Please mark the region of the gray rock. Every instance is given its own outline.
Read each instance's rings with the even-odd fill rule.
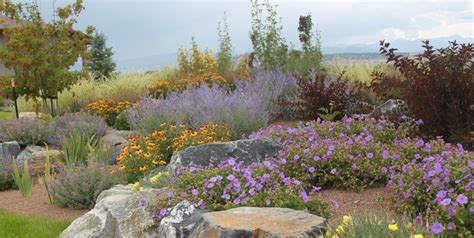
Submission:
[[[160,223],[158,230],[158,237],[177,238],[187,238],[195,228],[197,223],[200,221],[202,216],[206,211],[198,208],[197,205],[186,200],[179,203],[173,208],[168,216],[163,218]]]
[[[236,161],[244,161],[245,164],[250,164],[254,162],[260,162],[267,157],[272,156],[276,156],[281,147],[281,145],[271,139],[265,138],[259,138],[257,139],[247,139],[228,142],[213,143],[196,146],[192,146],[174,153],[168,166],[168,170],[174,173],[179,168],[188,168],[192,166],[201,167],[212,165],[210,164],[216,165],[223,161],[232,157],[236,159]]]
[[[16,161],[19,166],[23,166],[25,160],[28,161],[28,165],[31,166],[33,163],[34,165],[35,159],[34,154],[46,150],[44,147],[32,145],[33,146],[27,146],[24,150],[20,152],[16,158]]]
[[[10,141],[12,142],[8,142],[0,143],[0,157],[16,157],[21,151],[21,149],[19,143],[15,141]]]
[[[40,117],[41,117],[46,115],[42,113],[30,112],[20,112],[19,114],[19,118],[22,119],[36,119]]]
[[[156,203],[157,195],[161,190],[151,189],[145,189],[139,192],[131,192],[132,185],[125,186],[121,185],[117,185],[110,189],[102,192],[99,196],[93,209],[79,218],[73,221],[69,227],[61,233],[60,238],[101,237],[113,237],[117,238],[140,237],[160,237],[152,226],[156,225],[151,213],[147,208],[139,203],[140,199],[144,199],[149,203]]]
[[[247,207],[241,207],[223,211],[206,213],[202,216],[202,220],[194,230],[190,237],[195,238],[220,237],[232,238],[249,237],[270,237],[274,238],[281,237],[316,237],[325,233],[326,225],[326,219],[318,216],[307,213],[286,208],[269,208]]]
[[[111,150],[111,153],[110,164],[115,164],[117,158],[120,154],[123,147],[129,144],[128,140],[127,142],[127,137],[135,135],[139,134],[137,133],[139,132],[131,131],[110,130],[100,139],[100,143],[105,147]]]
[[[377,117],[384,116],[397,119],[401,116],[409,113],[409,110],[407,104],[402,100],[398,99],[394,100],[395,99],[389,99],[384,103],[374,109],[372,113],[369,115]]]

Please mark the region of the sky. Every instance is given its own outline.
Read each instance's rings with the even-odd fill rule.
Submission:
[[[85,9],[79,18],[78,27],[84,30],[87,25],[93,25],[99,31],[105,33],[108,39],[107,44],[113,47],[115,53],[114,59],[123,60],[162,54],[174,54],[180,46],[188,46],[193,35],[201,47],[214,49],[218,46],[217,25],[226,11],[235,54],[251,51],[251,43],[248,35],[251,28],[251,0],[218,1],[184,0],[179,1],[151,0],[84,0]],[[315,24],[320,32],[323,46],[335,46],[355,44],[367,44],[377,42],[382,39],[392,40],[401,39],[413,40],[457,35],[468,38],[474,38],[473,29],[474,25],[473,6],[472,1],[400,0],[359,1],[355,0],[295,1],[270,1],[278,5],[277,10],[283,29],[283,36],[289,42],[299,45],[297,29],[299,16],[310,13]],[[54,6],[61,6],[73,0],[36,0],[45,16],[52,16]]]

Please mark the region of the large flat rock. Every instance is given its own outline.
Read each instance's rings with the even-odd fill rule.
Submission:
[[[223,211],[206,213],[202,217],[202,222],[196,228],[190,236],[194,238],[216,238],[220,237],[233,238],[242,238],[247,237],[251,238],[270,237],[274,238],[285,237],[316,237],[325,233],[326,219],[318,216],[286,208],[269,208],[247,207],[241,207]]]

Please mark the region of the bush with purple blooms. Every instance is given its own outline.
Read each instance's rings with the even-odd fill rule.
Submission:
[[[223,210],[241,206],[272,207],[285,207],[300,210],[304,210],[328,218],[327,204],[310,197],[312,191],[304,189],[301,182],[284,174],[280,169],[280,166],[275,159],[270,158],[266,160],[261,164],[254,163],[249,165],[244,165],[242,161],[237,161],[232,157],[216,167],[204,168],[191,168],[183,172],[179,177],[176,182],[171,185],[173,192],[168,192],[168,199],[159,201],[154,212],[156,218],[160,219],[169,213],[170,209],[179,202],[185,199],[194,202],[203,208],[211,210]]]
[[[86,164],[88,165],[82,164],[69,169],[65,166],[59,168],[59,172],[48,185],[48,193],[52,196],[54,204],[64,207],[78,209],[89,209],[93,207],[97,198],[101,192],[108,189],[117,184],[122,184],[126,182],[125,177],[117,167],[107,165],[102,162],[90,161]]]
[[[449,144],[445,144],[442,140],[428,141],[424,141],[420,139],[416,143],[417,153],[410,156],[399,173],[392,174],[390,183],[396,190],[399,199],[403,201],[405,211],[414,215],[424,213],[427,219],[445,224],[445,233],[454,235],[458,234],[462,234],[468,237],[473,234],[472,228],[474,227],[474,179],[473,175],[474,171],[474,153],[463,150],[462,146],[453,146]],[[438,230],[443,229],[443,224],[440,228],[433,227]]]
[[[106,132],[108,128],[106,123],[103,118],[84,112],[79,112],[77,113],[71,113],[65,114],[56,118],[51,122],[54,127],[54,135],[48,140],[51,144],[56,146],[61,147],[63,138],[75,132],[79,133],[88,138],[95,136],[97,138],[102,137]]]
[[[9,119],[5,120],[0,120],[0,128],[3,128],[0,132],[0,141],[17,141],[21,145],[42,145],[49,142],[50,137],[54,134],[54,129],[52,125],[47,121],[34,119]]]
[[[345,117],[340,122],[330,122],[317,120],[299,124],[296,128],[285,128],[278,126],[261,130],[251,135],[249,138],[270,137],[283,144],[284,149],[279,152],[279,161],[282,170],[290,176],[300,180],[308,187],[312,185],[360,190],[369,187],[386,184],[392,171],[396,171],[399,166],[403,161],[408,141],[404,141],[415,128],[412,121],[406,120],[396,125],[384,119],[360,118]]]
[[[293,78],[276,70],[275,72],[260,72],[255,75],[255,80],[240,81],[236,83],[236,89],[230,92],[220,87],[200,87],[190,88],[180,93],[174,93],[170,94],[164,99],[160,99],[144,98],[128,111],[129,124],[132,129],[150,133],[158,129],[160,124],[163,122],[170,124],[184,124],[193,129],[197,129],[202,125],[210,121],[218,123],[225,123],[230,126],[234,134],[233,138],[241,138],[242,134],[251,132],[259,129],[265,126],[282,113],[284,109],[279,102],[287,100],[292,94],[296,88],[296,84]]]
[[[16,187],[12,174],[13,174],[12,166],[13,160],[14,159],[10,156],[4,156],[0,154],[0,191],[3,191],[12,188]]]
[[[346,188],[360,190],[367,187],[387,184],[394,187],[406,213],[414,215],[423,213],[426,219],[444,224],[447,231],[454,233],[462,232],[469,234],[469,227],[473,227],[474,202],[472,201],[474,184],[473,175],[474,169],[473,154],[463,150],[461,145],[456,146],[446,143],[440,139],[432,141],[424,141],[411,135],[417,129],[413,120],[404,120],[396,124],[382,119],[364,118],[360,117],[352,118],[346,117],[338,122],[313,122],[301,123],[295,128],[274,127],[256,132],[249,137],[253,138],[267,136],[281,142],[284,146],[277,159],[280,171],[293,178],[301,181],[304,188],[308,189],[314,186]]]

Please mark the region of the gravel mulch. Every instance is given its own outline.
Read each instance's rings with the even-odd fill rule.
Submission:
[[[48,218],[54,220],[73,220],[81,216],[87,212],[87,210],[79,210],[63,208],[53,205],[49,204],[48,196],[43,185],[39,184],[35,184],[32,192],[31,196],[24,198],[21,194],[19,190],[9,190],[0,192],[0,209],[1,209],[20,215],[32,216]]]

